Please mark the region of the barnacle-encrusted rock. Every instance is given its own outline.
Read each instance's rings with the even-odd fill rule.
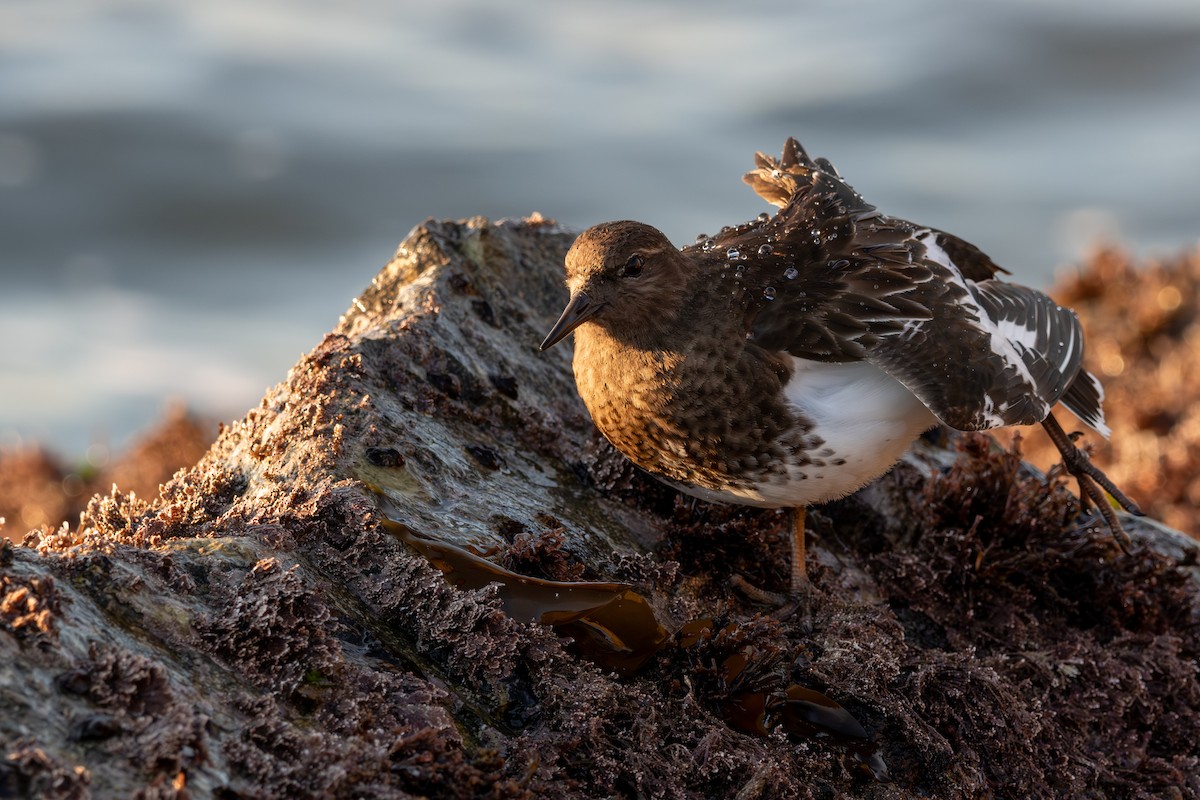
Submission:
[[[523,222],[429,222],[416,229],[337,326],[242,420],[227,427],[206,455],[150,498],[118,489],[92,497],[75,529],[43,530],[0,554],[0,795],[52,797],[780,797],[1183,796],[1200,794],[1199,612],[1196,543],[1154,524],[1126,519],[1136,547],[1123,556],[1102,525],[1080,523],[1072,496],[981,436],[923,443],[896,470],[859,494],[811,513],[813,578],[821,594],[811,620],[773,621],[727,587],[734,573],[766,587],[785,584],[786,515],[694,503],[634,472],[597,437],[576,395],[565,350],[540,354],[536,347],[565,298],[560,264],[572,235],[537,217]],[[827,711],[844,732],[746,715],[751,698],[768,709]],[[866,731],[873,750],[846,740]]]

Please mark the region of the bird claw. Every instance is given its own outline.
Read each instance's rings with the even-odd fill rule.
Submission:
[[[780,621],[791,619],[799,614],[799,620],[802,627],[807,633],[812,631],[812,613],[811,594],[815,589],[806,577],[799,586],[794,580],[789,592],[778,592],[764,589],[750,582],[742,575],[735,575],[729,580],[732,586],[754,602],[774,607],[768,616]]]
[[[1085,452],[1074,444],[1082,434],[1077,432],[1067,435],[1052,414],[1041,422],[1063,458],[1062,468],[1075,479],[1078,485],[1081,509],[1086,512],[1092,505],[1098,510],[1124,553],[1130,553],[1131,540],[1121,524],[1111,504],[1105,496],[1105,492],[1129,513],[1139,516],[1144,515],[1136,504],[1117,487],[1098,466],[1093,463]]]

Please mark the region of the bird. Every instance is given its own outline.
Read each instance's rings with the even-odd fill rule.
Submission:
[[[1081,506],[1095,505],[1124,550],[1129,540],[1105,493],[1132,514],[1140,511],[1077,446],[1050,411],[1058,402],[1088,427],[1107,438],[1102,385],[1084,366],[1083,332],[1077,316],[1040,291],[1003,280],[1005,271],[977,247],[947,232],[885,215],[862,198],[825,158],[812,159],[795,138],[787,139],[779,160],[759,152],[743,180],[777,210],[678,249],[656,228],[630,219],[599,224],[579,234],[564,258],[569,302],[541,344],[543,352],[574,332],[573,370],[578,391],[599,432],[636,466],[688,495],[715,502],[792,510],[790,595],[757,591],[743,579],[742,588],[765,600],[804,596],[812,589],[804,559],[806,508],[851,494],[890,469],[919,435],[940,423],[963,432],[1041,423],[1062,455],[1064,468],[1079,484]]]

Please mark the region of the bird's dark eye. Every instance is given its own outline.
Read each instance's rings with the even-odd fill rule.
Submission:
[[[641,274],[645,260],[640,255],[633,255],[627,261],[622,268],[620,274],[623,277],[636,277]]]

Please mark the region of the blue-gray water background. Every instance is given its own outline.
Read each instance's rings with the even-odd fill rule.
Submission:
[[[1146,256],[1192,246],[1200,232],[1200,6],[1196,0],[958,2],[954,0],[779,3],[446,0],[422,3],[207,0],[195,3],[111,0],[0,2],[0,446],[39,440],[76,456],[91,444],[118,446],[159,416],[168,397],[220,418],[237,419],[332,325],[412,226],[427,217],[522,216],[536,210],[576,228],[613,218],[637,218],[659,226],[680,244],[766,209],[740,181],[756,149],[777,152],[788,134],[831,159],[864,196],[887,212],[953,231],[981,246],[1025,282],[1043,286],[1098,239],[1120,240]]]

